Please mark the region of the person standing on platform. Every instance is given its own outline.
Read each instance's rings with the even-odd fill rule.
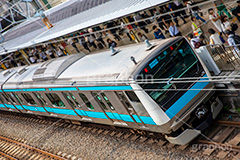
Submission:
[[[153,25],[154,35],[156,39],[165,39],[165,37],[162,32],[159,28],[157,28],[156,24],[154,27]]]
[[[214,13],[214,11],[212,8],[208,10],[209,14],[209,18],[217,29],[218,29],[218,31],[222,33],[223,31],[221,25],[221,16],[217,15],[219,14]]]
[[[181,32],[180,32],[176,26],[176,25],[173,24],[173,22],[170,22],[169,26],[170,24],[169,30],[171,37],[182,36]]]
[[[223,15],[223,11],[228,17],[229,18],[231,19],[232,17],[230,13],[228,11],[223,1],[224,0],[213,0],[214,2],[214,4],[218,11],[218,13],[221,17]]]

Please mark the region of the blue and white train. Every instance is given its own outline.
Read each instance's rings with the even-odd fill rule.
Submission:
[[[171,143],[183,145],[188,143],[200,134],[204,130],[208,127],[211,121],[216,118],[222,108],[222,104],[211,89],[215,86],[207,80],[210,75],[205,66],[191,47],[185,38],[179,37],[154,42],[156,46],[152,49],[146,50],[146,44],[135,44],[127,46],[121,48],[121,52],[114,55],[109,51],[88,55],[78,54],[51,60],[43,63],[11,69],[0,72],[0,82],[1,86],[0,95],[0,109],[7,111],[61,118],[73,121],[80,121],[124,127],[160,133],[164,134],[167,140]],[[186,81],[190,77],[195,79],[186,83],[179,82],[179,78]],[[151,81],[145,82],[146,78]]]

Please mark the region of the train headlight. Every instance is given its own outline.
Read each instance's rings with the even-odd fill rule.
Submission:
[[[203,106],[199,108],[198,108],[195,113],[195,114],[197,117],[197,118],[201,119],[202,118],[207,114],[208,110],[208,109]]]

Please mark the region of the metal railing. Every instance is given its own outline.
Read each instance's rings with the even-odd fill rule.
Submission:
[[[240,53],[238,47],[239,49],[240,45],[229,46],[219,45],[208,45],[206,46],[205,46],[213,59],[218,67],[221,71],[238,70],[240,70]]]

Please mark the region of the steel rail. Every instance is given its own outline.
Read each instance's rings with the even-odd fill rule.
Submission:
[[[16,145],[21,146],[30,150],[34,152],[40,153],[41,155],[45,155],[54,159],[59,160],[66,160],[66,159],[61,157],[45,151],[39,149],[28,145],[22,143],[14,140],[9,139],[5,137],[0,136],[0,140],[6,141],[11,143],[18,144]]]

